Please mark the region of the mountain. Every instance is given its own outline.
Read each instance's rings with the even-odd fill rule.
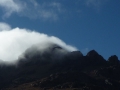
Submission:
[[[54,44],[49,47],[42,52],[35,48],[30,48],[27,50],[25,52],[19,59],[19,60],[16,65],[10,64],[12,65],[9,65],[1,64],[0,69],[0,89],[3,90],[60,90],[58,89],[67,90],[120,90],[120,63],[117,56],[115,55],[114,55],[110,57],[106,60],[99,54],[94,50],[89,51],[85,57],[80,51],[76,51],[70,52],[57,45]]]

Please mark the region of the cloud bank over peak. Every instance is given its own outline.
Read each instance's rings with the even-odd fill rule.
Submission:
[[[63,48],[67,50],[68,51],[73,51],[77,50],[76,48],[70,45],[68,45],[64,42],[58,38],[54,36],[50,36],[46,34],[42,33],[41,33],[27,29],[23,29],[16,27],[18,28],[10,28],[10,26],[9,25],[4,23],[0,23],[2,26],[3,24],[3,28],[1,28],[0,33],[0,60],[7,61],[11,61],[16,60],[18,59],[20,55],[22,55],[25,51],[26,50],[34,45],[35,47],[35,44],[38,48],[42,48],[39,50],[43,50],[41,49],[48,47],[46,46],[50,44],[49,43],[55,44],[58,45]],[[47,45],[46,43],[47,41]]]

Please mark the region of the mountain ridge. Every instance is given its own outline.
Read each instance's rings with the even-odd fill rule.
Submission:
[[[40,56],[42,55],[36,57],[26,58],[28,60],[19,60],[17,66],[12,65],[10,66],[3,65],[0,69],[0,88],[4,90],[22,90],[20,89],[29,90],[41,90],[46,88],[49,90],[53,89],[57,89],[70,90],[76,88],[76,90],[96,90],[96,88],[99,90],[115,90],[113,89],[119,90],[120,88],[119,83],[120,85],[120,77],[119,79],[120,71],[120,62],[117,57],[116,55],[110,56],[108,60],[106,60],[94,50],[90,50],[85,56],[79,51],[67,52],[69,53],[64,54],[62,58],[51,58],[51,53],[53,53],[54,52],[48,53],[47,54],[47,55]],[[59,48],[58,46],[58,50],[63,48]]]

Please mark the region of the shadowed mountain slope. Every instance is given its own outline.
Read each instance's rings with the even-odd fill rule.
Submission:
[[[37,49],[34,51],[28,50],[24,53],[23,58],[22,58],[18,61],[16,66],[14,65],[1,65],[0,72],[0,88],[3,90],[57,90],[61,89],[66,90],[114,90],[120,90],[120,64],[118,59],[115,55],[108,58],[110,59],[106,60],[94,50],[89,51],[85,57],[80,51],[76,51],[70,52],[67,51],[61,47],[56,45],[52,45],[52,47],[47,48],[44,52],[40,53]],[[29,53],[27,52],[30,51]]]

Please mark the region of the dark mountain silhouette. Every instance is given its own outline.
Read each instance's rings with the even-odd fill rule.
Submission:
[[[53,47],[49,47],[49,51],[45,50],[45,52],[41,54],[40,53],[42,52],[34,51],[34,55],[31,51],[30,54],[24,53],[25,58],[20,59],[17,63],[17,65],[6,65],[2,64],[0,68],[0,89],[3,90],[60,90],[58,89],[67,90],[120,90],[120,64],[117,56],[115,55],[114,55],[110,57],[106,60],[94,50],[89,51],[85,57],[80,51],[78,51],[68,52],[61,47],[56,45],[51,46]]]

